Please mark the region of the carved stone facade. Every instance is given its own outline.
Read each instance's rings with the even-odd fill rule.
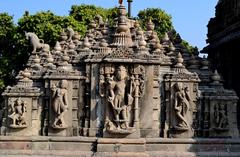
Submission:
[[[41,130],[41,114],[43,110],[42,104],[39,103],[39,98],[41,94],[41,92],[39,88],[33,86],[33,81],[30,79],[31,75],[30,71],[28,69],[24,69],[26,70],[20,72],[18,78],[19,76],[19,80],[17,85],[13,87],[8,87],[3,95],[6,99],[5,100],[6,107],[5,105],[4,110],[2,124],[1,133],[6,135],[15,136],[36,136],[40,134]]]
[[[119,65],[116,66],[112,64],[102,64],[100,68],[99,93],[102,99],[101,102],[103,103],[105,111],[105,117],[103,120],[105,124],[104,129],[105,133],[104,136],[112,136],[109,134],[113,134],[115,138],[116,137],[126,136],[133,133],[138,132],[136,137],[140,137],[139,130],[139,101],[143,95],[144,90],[145,86],[145,67],[141,65],[137,64],[131,66],[127,66]]]
[[[118,152],[122,144],[129,150],[136,152],[140,150],[146,155],[146,143],[155,142],[147,139],[162,138],[166,140],[171,138],[216,137],[238,137],[238,130],[236,124],[236,103],[238,99],[234,91],[224,89],[217,72],[213,73],[209,70],[207,58],[199,58],[197,51],[191,55],[183,48],[180,36],[172,42],[170,33],[165,35],[164,39],[159,39],[154,30],[154,24],[149,20],[146,32],[141,29],[137,21],[127,18],[125,7],[120,4],[119,11],[119,16],[113,27],[109,27],[99,16],[89,24],[89,29],[85,37],[81,38],[79,34],[70,28],[61,33],[61,39],[51,51],[47,44],[40,46],[43,42],[32,35],[26,34],[32,43],[34,49],[28,61],[28,68],[19,74],[19,83],[13,87],[8,87],[4,94],[6,100],[4,112],[5,112],[1,130],[1,135],[24,136],[32,135],[37,136],[58,136],[67,138],[84,136],[88,139],[98,138],[97,151],[105,151],[105,146]],[[119,145],[112,145],[118,141]],[[111,138],[120,138],[114,140]]]

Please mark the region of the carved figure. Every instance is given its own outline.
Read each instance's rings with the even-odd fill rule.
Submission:
[[[214,111],[214,118],[217,129],[226,129],[227,127],[227,116],[225,108],[225,105],[223,104],[217,104],[216,106],[215,104]]]
[[[174,126],[178,129],[188,129],[189,127],[189,125],[186,118],[186,115],[189,109],[190,103],[189,105],[190,97],[188,93],[188,88],[183,89],[182,84],[183,83],[176,83],[175,86],[176,93],[175,94],[175,100],[174,107],[176,115],[177,121],[178,121],[176,126]]]
[[[26,102],[21,100],[21,98],[18,98],[15,102],[9,101],[10,107],[10,112],[11,114],[7,116],[11,119],[12,119],[12,124],[11,122],[10,127],[18,128],[25,127],[26,127],[27,124],[25,118],[27,110],[26,109]]]
[[[65,128],[66,126],[64,119],[64,115],[68,108],[68,98],[67,94],[68,90],[67,91],[68,84],[67,80],[61,80],[59,84],[59,88],[55,88],[57,87],[55,86],[52,87],[53,95],[52,93],[53,101],[53,105],[52,105],[54,113],[55,113],[55,119],[52,126],[54,128]]]
[[[125,128],[128,128],[129,126],[128,118],[129,118],[128,104],[126,104],[125,94],[127,72],[124,66],[119,66],[116,70],[116,75],[114,79],[113,76],[108,78],[107,81],[107,88],[108,92],[107,99],[108,101],[111,105],[112,106],[116,124],[118,129],[122,128],[121,126],[121,122],[124,122],[125,126]],[[122,119],[119,118],[121,117]]]
[[[26,39],[30,41],[31,45],[33,46],[33,50],[32,53],[35,53],[37,49],[43,48],[45,45],[44,44],[44,40],[38,38],[36,34],[34,33],[29,32],[25,32]]]
[[[72,38],[74,34],[74,30],[71,28],[70,27],[66,28],[66,29],[68,37],[67,41],[69,42],[72,41]]]
[[[144,88],[144,82],[145,70],[143,66],[137,65],[129,67],[128,71],[125,66],[121,65],[115,66],[111,64],[107,64],[100,67],[99,89],[99,93],[102,98],[105,97],[104,101],[106,102],[105,123],[105,127],[107,132],[113,134],[130,134],[135,132],[139,126],[139,106],[138,108],[139,102],[139,98],[142,97]]]
[[[115,130],[116,128],[114,124],[112,124],[114,123],[109,120],[107,120],[106,123],[106,129],[109,130]]]

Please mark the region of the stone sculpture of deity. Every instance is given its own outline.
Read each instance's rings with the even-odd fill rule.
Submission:
[[[116,69],[115,74],[115,76],[110,77],[106,79],[107,87],[107,100],[110,106],[111,109],[112,107],[113,115],[113,121],[115,124],[117,130],[125,129],[125,130],[129,128],[130,108],[133,101],[133,97],[126,91],[127,81],[127,71],[125,67],[124,66],[120,66]],[[113,123],[108,120],[107,119],[109,127],[110,128],[114,128]]]
[[[222,104],[219,104],[215,105],[214,110],[214,119],[216,126],[215,130],[216,129],[227,129],[227,125],[228,121],[227,120],[227,116],[226,112],[225,105],[221,103]]]
[[[189,126],[186,115],[187,115],[188,110],[189,112],[190,102],[189,104],[190,98],[188,92],[188,88],[183,88],[183,87],[182,83],[176,83],[175,86],[175,91],[176,89],[175,95],[174,108],[176,116],[177,122],[175,128],[181,130],[188,130],[189,128]]]
[[[56,87],[55,84],[52,88],[52,95],[53,101],[52,105],[53,111],[55,115],[54,116],[54,121],[52,125],[53,128],[65,128],[67,127],[64,120],[64,115],[66,112],[68,108],[68,95],[67,97],[68,91],[68,84],[67,80],[61,80],[59,83],[59,87]]]
[[[10,115],[7,116],[11,119],[12,119],[12,122],[10,123],[10,127],[17,128],[25,127],[27,126],[26,119],[26,114],[27,110],[26,109],[26,104],[27,106],[26,102],[21,100],[21,98],[18,98],[17,100],[13,102],[14,101],[9,101],[10,107]]]

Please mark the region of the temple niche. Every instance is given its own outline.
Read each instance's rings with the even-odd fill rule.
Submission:
[[[25,119],[26,117],[26,102],[21,100],[21,98],[19,98],[14,101],[13,100],[9,100],[10,102],[9,101],[10,106],[8,107],[10,107],[9,111],[10,109],[10,114],[7,116],[11,119],[10,126],[10,127],[15,128],[22,128],[27,127],[27,123]]]
[[[167,33],[160,39],[154,29],[154,25],[150,19],[146,24],[146,32],[142,29],[137,21],[127,18],[125,6],[119,5],[119,16],[114,22],[113,26],[109,26],[98,14],[90,24],[86,34],[83,38],[71,28],[65,28],[60,35],[60,39],[52,49],[33,33],[25,33],[33,46],[33,50],[27,64],[27,69],[19,73],[19,81],[15,86],[7,88],[3,94],[5,98],[5,105],[1,130],[1,135],[12,136],[42,136],[52,138],[53,142],[56,136],[69,142],[74,138],[75,142],[79,140],[88,141],[99,152],[109,150],[115,152],[122,151],[121,146],[130,151],[153,151],[162,148],[155,145],[167,140],[167,144],[175,144],[180,142],[170,143],[176,138],[182,139],[199,138],[237,138],[239,134],[236,122],[236,106],[238,98],[233,90],[227,90],[223,88],[222,80],[217,71],[213,72],[210,68],[208,60],[204,57],[200,59],[198,50],[190,54],[182,44],[182,39],[178,33],[175,39],[172,32]]]
[[[144,91],[144,85],[145,71],[144,67],[140,65],[136,65],[131,67],[126,67],[122,65],[115,66],[110,64],[102,66],[100,70],[101,72],[99,84],[99,89],[100,95],[105,108],[105,116],[104,121],[105,135],[110,137],[109,133],[120,137],[126,135],[136,132],[139,127],[139,99],[142,95]],[[140,135],[138,132],[138,138]]]
[[[54,128],[66,128],[67,126],[64,119],[64,115],[68,108],[68,92],[67,90],[68,86],[68,82],[65,80],[61,80],[59,83],[59,87],[56,87],[56,85],[53,85],[52,90],[53,93],[52,94],[53,101],[52,102],[52,109],[54,113],[54,120],[52,126]]]

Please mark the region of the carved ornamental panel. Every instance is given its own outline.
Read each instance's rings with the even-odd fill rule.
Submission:
[[[143,66],[139,65],[129,66],[121,65],[105,64],[100,67],[99,93],[103,100],[104,98],[104,103],[106,108],[105,115],[105,125],[104,127],[107,132],[111,134],[130,134],[135,132],[139,127],[139,108],[138,104],[139,97],[141,97],[143,93],[144,87],[145,70]]]
[[[27,107],[27,102],[23,100],[20,97],[16,99],[9,99],[8,106],[9,104],[8,109],[9,125],[10,128],[26,128],[27,126]],[[32,111],[28,111],[29,112],[31,112]]]

